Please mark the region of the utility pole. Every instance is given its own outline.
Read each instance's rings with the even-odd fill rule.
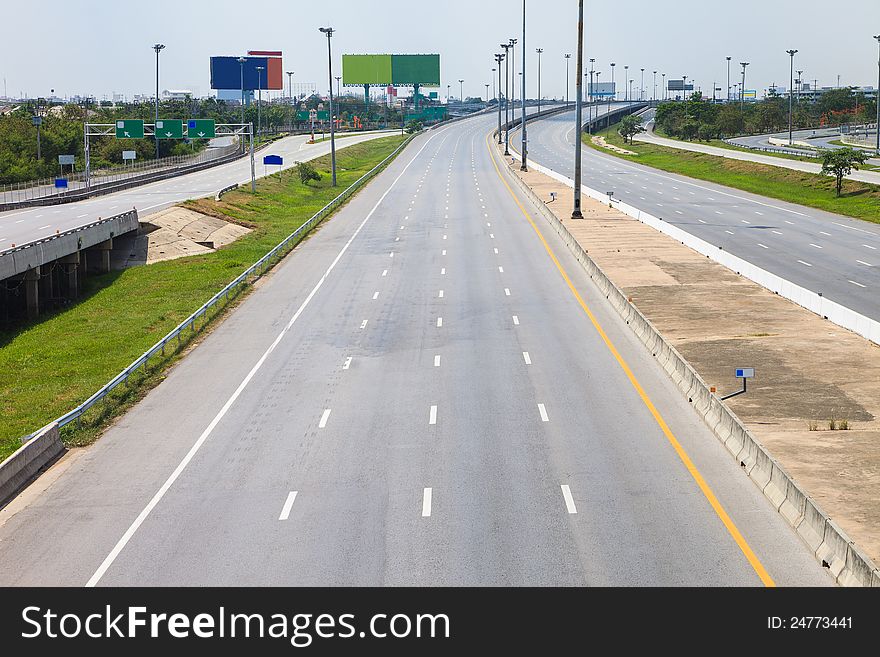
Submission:
[[[730,99],[731,95],[730,92],[731,88],[730,81],[730,63],[732,58],[729,56],[726,57],[727,65],[727,91],[726,102],[730,103]]]
[[[543,52],[543,48],[537,48],[536,52],[538,56],[537,82],[538,94],[538,112],[542,111],[541,110],[541,56]]]
[[[502,144],[502,130],[501,107],[501,96],[502,92],[501,75],[502,63],[505,57],[504,53],[495,53],[495,61],[497,62],[498,76],[498,91],[497,95],[498,101],[498,144]]]
[[[565,99],[566,107],[569,103],[569,85],[570,81],[569,66],[569,61],[571,57],[571,53],[565,53],[564,56],[566,63],[566,92]]]
[[[794,74],[793,63],[794,55],[799,51],[795,49],[786,50],[790,57],[790,75],[789,98],[789,146],[792,146],[793,140],[793,91],[794,79],[793,72]]]
[[[582,119],[582,91],[583,51],[583,0],[579,0],[578,5],[577,62],[576,103],[575,150],[574,185],[574,204],[571,219],[582,219],[581,202],[581,141]]]
[[[244,75],[243,68],[244,64],[247,60],[243,57],[240,57],[236,60],[240,63],[241,81],[241,124],[244,125],[245,121],[245,105],[244,82]]]
[[[526,0],[523,0],[522,11],[522,56],[521,87],[522,107],[521,142],[521,171],[527,171],[527,136],[526,113],[526,98],[527,94],[526,77],[527,62],[526,53]]]
[[[157,43],[153,47],[156,54],[156,91],[155,114],[155,121],[158,122],[159,118],[159,53],[165,48],[164,44]],[[159,159],[159,141],[158,137],[154,135],[156,150],[156,159]],[[154,125],[154,134],[155,132],[155,123]]]
[[[332,54],[331,40],[334,30],[332,27],[322,28],[318,30],[326,35],[328,46],[328,70],[329,92],[329,109],[330,121],[331,143],[331,186],[337,187],[336,157],[335,146],[335,125],[334,116],[333,93]]]

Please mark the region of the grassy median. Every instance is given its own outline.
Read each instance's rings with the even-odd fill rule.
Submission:
[[[100,388],[232,280],[356,180],[390,154],[406,137],[395,135],[352,145],[337,153],[338,188],[330,187],[329,155],[311,162],[322,174],[321,181],[303,185],[291,170],[258,181],[256,195],[244,189],[225,194],[221,202],[202,200],[188,203],[195,209],[226,216],[253,229],[247,236],[213,253],[148,265],[84,279],[82,301],[69,309],[29,325],[0,333],[0,460],[20,446],[19,439],[69,411]],[[63,433],[67,445],[84,445],[98,435],[107,422],[144,394],[180,353],[153,364],[149,373],[128,389],[121,387],[109,404],[99,406],[79,427]]]
[[[583,138],[587,145],[608,154],[669,172],[715,183],[776,199],[811,207],[880,224],[880,186],[849,180],[844,181],[842,197],[836,199],[833,178],[784,168],[693,152],[641,142],[624,143],[616,125],[599,133],[608,143],[638,153],[637,155],[621,155],[593,144],[587,134]]]

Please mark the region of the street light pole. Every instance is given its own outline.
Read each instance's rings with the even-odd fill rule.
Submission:
[[[262,82],[262,72],[266,67],[258,66],[254,68],[258,71],[258,75],[258,120],[257,135],[259,136],[261,132],[261,106],[262,102],[261,98]]]
[[[743,126],[744,128],[744,100],[745,86],[746,68],[749,64],[749,62],[739,62],[742,67],[742,79],[740,87],[741,117],[742,115]]]
[[[502,66],[501,65],[504,60],[505,56],[503,53],[495,53],[495,61],[497,62],[498,76],[498,89],[497,93],[498,105],[498,144],[502,144],[502,132],[501,105],[500,101],[502,92],[501,75]]]
[[[566,63],[566,90],[565,101],[566,107],[569,103],[569,86],[570,82],[569,65],[569,61],[571,57],[571,53],[565,53],[564,56]]]
[[[504,155],[509,157],[509,144],[510,104],[509,85],[510,87],[510,50],[513,46],[509,43],[504,43],[500,45],[505,50],[505,56],[504,58],[505,64],[505,131],[504,142],[505,148]]]
[[[644,100],[644,73],[645,69],[641,67],[641,75],[639,100],[642,101]]]
[[[653,85],[652,98],[652,102],[656,102],[657,98],[656,99],[657,94],[656,83],[656,76],[657,72],[655,69],[653,72]]]
[[[793,63],[794,55],[799,51],[795,49],[791,49],[786,51],[790,56],[790,75],[789,98],[789,146],[792,147],[793,135],[793,87],[794,81],[793,72],[794,74]]]
[[[880,53],[878,53],[878,84],[877,93],[875,96],[875,102],[877,110],[877,124],[876,147],[875,149],[878,155],[880,155]],[[878,46],[880,46],[880,35],[873,36],[878,42]]]
[[[336,96],[337,102],[338,104],[338,100],[341,96],[340,87],[341,76],[335,76],[335,79],[337,83],[337,92]]]
[[[247,60],[243,57],[240,57],[236,60],[240,63],[241,81],[241,124],[244,125],[245,121],[245,105],[244,82],[244,77],[243,68],[244,64]]]
[[[331,27],[323,28],[323,27],[318,30],[326,35],[328,46],[328,71],[329,93],[329,108],[330,122],[331,144],[331,185],[335,188],[337,185],[336,159],[335,144],[335,126],[334,115],[333,92],[332,55],[331,38],[335,29]]]
[[[515,102],[516,86],[515,82],[516,78],[515,59],[515,46],[518,42],[518,39],[511,38],[509,41],[511,46],[510,55],[511,59],[510,66],[511,85],[513,92],[514,100],[511,111],[511,120],[515,122],[516,118],[515,113]]]
[[[730,103],[730,98],[731,96],[730,91],[731,87],[730,82],[730,68],[731,56],[726,56],[727,64],[727,89],[726,102]]]
[[[628,70],[629,66],[625,64],[624,69],[625,67],[625,101],[629,101],[629,96],[627,83],[628,77]]]
[[[491,80],[492,78],[492,84],[493,90],[492,97],[497,98],[497,95],[495,79],[496,68],[492,68],[491,71],[492,75]],[[488,93],[488,88],[487,90],[487,95]]]
[[[156,91],[155,114],[155,121],[158,122],[159,116],[159,53],[165,48],[164,44],[157,43],[153,47],[156,54]],[[156,159],[159,159],[159,139],[154,135],[156,150]],[[155,124],[154,126],[154,134],[155,132]]]
[[[489,83],[485,83],[484,85],[486,88],[486,101],[488,105],[489,99],[489,88],[490,84]]]
[[[582,119],[582,86],[583,56],[583,0],[579,0],[578,5],[577,61],[576,104],[575,149],[574,184],[574,204],[571,219],[582,219],[581,202],[581,141]]]
[[[460,102],[464,103],[463,88],[463,79],[459,79],[460,87]]]
[[[521,171],[527,171],[527,136],[526,113],[526,98],[527,94],[526,73],[527,68],[526,47],[526,0],[523,0],[522,9],[522,56],[521,87],[522,109],[521,138]]]
[[[536,52],[538,55],[538,75],[537,79],[538,99],[538,111],[541,112],[541,55],[544,51],[543,48],[537,48]]]
[[[589,100],[588,101],[588,132],[592,134],[593,107],[594,97],[594,91],[595,91],[593,83],[595,58],[590,58],[591,69],[590,70],[590,79],[587,96]]]
[[[615,102],[617,93],[615,85],[615,69],[616,63],[613,62],[610,64],[611,68],[611,75],[613,95],[612,97]]]

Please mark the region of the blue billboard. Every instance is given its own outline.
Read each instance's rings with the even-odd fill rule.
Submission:
[[[211,76],[211,88],[215,90],[224,89],[242,89],[242,71],[245,90],[270,89],[269,82],[268,57],[246,57],[242,66],[237,57],[211,57],[210,62]],[[256,67],[263,67],[263,71],[258,71]]]

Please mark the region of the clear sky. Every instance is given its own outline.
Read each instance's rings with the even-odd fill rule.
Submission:
[[[334,74],[339,74],[341,53],[440,53],[444,95],[447,82],[458,96],[458,79],[464,79],[464,95],[485,95],[485,83],[492,83],[493,54],[509,37],[522,38],[521,0],[382,0],[303,1],[299,0],[153,0],[139,3],[103,0],[18,2],[5,9],[0,35],[0,74],[6,81],[9,95],[47,96],[53,87],[57,95],[92,94],[100,99],[115,92],[153,94],[155,57],[150,45],[158,41],[168,46],[161,56],[161,89],[190,89],[198,95],[209,95],[209,56],[240,55],[249,49],[284,50],[284,69],[295,71],[294,81],[318,83],[318,89],[327,92],[326,38],[316,29],[324,24],[334,26]],[[747,87],[762,91],[773,83],[788,87],[788,49],[798,49],[794,69],[803,69],[805,80],[818,79],[819,85],[851,84],[877,86],[878,45],[871,35],[880,34],[880,0],[850,0],[836,4],[821,0],[635,0],[620,2],[585,0],[585,60],[594,56],[601,81],[610,81],[610,61],[616,61],[616,79],[620,85],[625,64],[638,87],[642,66],[650,96],[652,70],[677,78],[686,75],[710,95],[713,80],[726,87],[726,55],[733,56],[732,82],[739,79],[737,61],[749,61]],[[572,52],[571,75],[574,79],[577,7],[576,0],[527,0],[528,96],[536,96],[537,47],[543,48],[542,96],[565,95],[565,52]]]

